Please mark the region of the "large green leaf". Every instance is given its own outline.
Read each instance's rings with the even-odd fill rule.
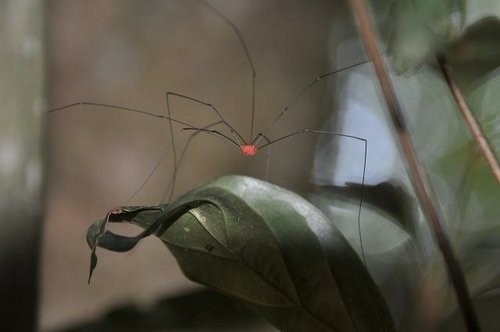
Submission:
[[[99,221],[89,228],[88,241],[92,249],[98,246],[117,251],[124,251],[132,248],[142,238],[153,233],[161,239],[173,253],[186,276],[192,280],[208,286],[239,299],[268,319],[279,328],[286,331],[394,331],[392,320],[382,296],[356,253],[330,220],[309,203],[296,194],[265,182],[248,177],[226,176],[213,181],[185,195],[170,205],[162,205],[151,207],[124,207],[109,214],[107,219]],[[106,230],[106,222],[130,222],[145,228],[144,232],[135,237],[120,236]],[[97,261],[93,253],[93,267]]]
[[[447,44],[443,51],[446,58],[452,67],[454,74],[464,88],[477,85],[477,81],[484,76],[491,74],[494,70],[500,66],[500,20],[496,17],[485,17],[468,27],[459,37]]]
[[[487,74],[491,72],[500,65],[499,57],[500,33],[500,22],[498,16],[500,9],[499,3],[472,3],[468,4],[463,0],[447,0],[441,1],[425,0],[421,1],[401,0],[395,0],[392,5],[386,24],[392,28],[388,42],[388,50],[392,58],[394,66],[400,74],[417,70],[426,63],[435,64],[436,54],[444,54],[463,84],[469,84]]]
[[[460,31],[464,24],[465,8],[465,0],[445,0],[441,1],[427,0],[416,1],[408,0],[395,0],[392,4],[388,18],[388,24],[392,29],[388,47],[389,54],[393,57],[393,62],[396,69],[401,73],[403,72],[414,71],[430,60],[434,61],[435,55],[442,50],[444,44],[448,41],[458,36]],[[459,21],[456,19],[458,14]]]

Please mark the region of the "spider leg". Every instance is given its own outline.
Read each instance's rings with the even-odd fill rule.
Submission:
[[[299,130],[283,136],[277,139],[271,141],[259,147],[259,149],[262,149],[272,144],[300,134],[307,133],[313,133],[326,134],[344,137],[358,140],[362,141],[366,143],[366,139],[356,136],[346,134],[334,133],[328,131],[316,130],[309,129],[305,129]]]
[[[216,130],[202,128],[194,127],[185,127],[187,128],[183,128],[183,130],[190,130],[207,133],[208,134],[214,135],[220,138],[224,138],[239,149],[242,146],[232,139],[226,135]]]
[[[328,135],[344,137],[352,139],[357,140],[363,143],[364,147],[363,170],[361,182],[361,186],[360,199],[358,209],[357,223],[358,227],[358,236],[360,241],[361,253],[364,264],[366,265],[366,259],[364,249],[363,240],[361,232],[361,214],[364,195],[365,185],[365,180],[367,160],[367,155],[368,149],[367,144],[367,140],[361,137],[346,134],[334,133],[327,131],[307,129],[301,129],[303,130],[296,131],[271,141],[259,147],[261,150],[273,144],[298,135],[309,133],[326,134]]]
[[[79,106],[84,107],[95,106],[103,108],[109,111],[122,111],[135,113],[141,115],[153,117],[160,119],[169,121],[171,142],[173,158],[173,174],[167,188],[171,190],[168,196],[168,201],[172,197],[175,186],[177,170],[185,153],[184,149],[180,158],[177,162],[177,152],[175,146],[175,138],[173,134],[173,130],[172,123],[175,123],[186,126],[185,130],[196,130],[200,132],[204,132],[224,138],[239,149],[240,145],[239,139],[242,139],[240,135],[222,118],[218,121],[201,128],[199,128],[191,124],[175,119],[170,116],[169,94],[197,102],[208,106],[209,104],[187,96],[180,95],[173,93],[166,93],[166,110],[167,116],[153,113],[139,109],[110,104],[94,102],[78,102],[65,105],[47,111],[48,114],[69,110],[78,110]],[[161,163],[166,158],[167,150],[155,164],[140,187],[127,199],[127,202],[134,198],[144,187],[149,181]],[[216,130],[210,130],[209,128],[221,124],[226,125],[232,133],[236,134],[235,139],[229,137]],[[194,137],[190,137],[187,144]],[[220,115],[216,109],[212,106],[215,111]],[[163,201],[166,195],[163,195],[162,200]],[[195,136],[199,133],[196,133],[192,136]]]
[[[47,111],[48,114],[58,112],[65,110],[78,110],[77,106],[96,106],[106,108],[110,110],[121,111],[126,111],[139,114],[158,118],[165,119],[164,116],[145,111],[138,109],[115,105],[103,103],[91,102],[78,102],[69,104],[52,109]]]
[[[278,114],[268,125],[263,132],[267,132],[283,117],[290,112],[294,110],[295,106],[302,96],[312,88],[319,82],[324,79],[336,74],[353,68],[367,63],[371,60],[366,60],[330,72],[323,74],[319,76],[314,79],[301,90],[294,98],[291,103],[285,106]]]
[[[272,141],[265,135],[261,132],[254,138],[254,139],[251,144],[253,145],[257,145],[263,137],[269,144]]]
[[[169,151],[167,150],[162,153],[161,157],[157,160],[154,166],[150,171],[143,182],[142,183],[136,190],[126,201],[124,205],[128,205],[129,201],[133,199],[146,185],[152,177],[160,165],[167,155]]]
[[[168,120],[181,125],[188,126],[192,126],[191,124],[169,117],[162,115],[153,113],[139,109],[110,104],[93,102],[78,102],[69,104],[52,109],[48,110],[47,113],[53,113],[60,112],[66,110],[79,110],[77,106],[94,106],[101,107],[110,111],[123,111],[135,113],[141,115],[153,117],[158,118],[164,120]],[[92,110],[97,110],[95,109],[89,109]]]
[[[177,160],[173,133],[172,122],[189,127],[194,127],[193,125],[170,117],[168,98],[166,102],[167,114],[169,116],[160,115],[139,109],[105,103],[91,102],[77,102],[61,106],[47,111],[48,114],[69,110],[79,110],[78,106],[85,107],[93,106],[102,108],[109,111],[122,111],[135,113],[141,115],[148,116],[169,121],[172,146],[173,158],[174,165],[177,165]],[[165,151],[149,173],[144,181],[141,185],[127,200],[127,202],[134,198],[143,188],[149,181],[152,176],[166,156],[168,151]],[[207,126],[208,128],[225,122],[221,120]],[[172,180],[175,185],[175,175],[173,175]],[[94,108],[89,110],[95,110]]]
[[[78,110],[78,106],[95,106],[103,108],[109,111],[123,111],[135,113],[141,115],[149,116],[157,118],[164,120],[169,120],[170,126],[172,121],[177,122],[183,125],[188,125],[188,124],[162,115],[156,114],[138,109],[116,105],[104,103],[90,102],[78,102],[69,104],[52,109],[47,112],[48,114],[68,110]],[[161,163],[165,158],[168,151],[165,151],[149,173],[144,181],[136,191],[126,200],[125,204],[135,197],[144,187],[148,182]]]
[[[199,131],[194,133],[189,136],[186,143],[183,148],[177,161],[177,156],[175,159],[172,177],[167,185],[161,200],[163,202],[167,196],[168,191],[169,192],[168,197],[168,201],[170,201],[173,195],[175,189],[175,185],[177,174],[179,168],[182,163],[188,148],[191,142],[198,134],[203,131]],[[222,121],[217,121],[206,126],[201,129],[207,130],[212,127],[216,126],[223,123]]]
[[[165,101],[167,116],[170,121],[169,123],[170,129],[170,138],[172,143],[173,159],[173,173],[170,181],[167,185],[166,190],[163,195],[161,201],[163,201],[167,195],[169,188],[170,188],[167,201],[170,201],[174,193],[177,175],[177,171],[186,151],[188,145],[191,141],[193,137],[197,135],[197,133],[188,138],[188,141],[184,148],[179,163],[177,160],[177,153],[175,145],[175,138],[173,133],[172,120],[170,108],[169,96],[172,96],[191,101],[208,107],[216,113],[220,120],[201,129],[206,130],[209,128],[218,124],[223,124],[227,126],[232,134],[235,135],[236,140],[242,137],[237,132],[223,117],[219,112],[216,107],[211,104],[189,96],[173,92],[167,91],[165,94]],[[190,128],[196,128],[195,126],[185,123],[181,123]],[[231,142],[235,142],[228,137],[226,138]]]
[[[173,134],[172,122],[185,125],[191,130],[198,129],[202,131],[212,132],[214,134],[225,137],[229,141],[239,147],[244,140],[240,134],[227,122],[217,108],[210,103],[179,93],[168,91],[165,94],[167,118],[170,122],[170,135],[173,151],[173,170],[172,179],[167,187],[167,191],[170,186],[170,192],[168,195],[168,201],[170,201],[174,191],[176,180],[176,174],[179,165],[177,161],[177,153],[175,145],[175,138]],[[170,97],[175,97],[191,101],[207,107],[214,112],[220,120],[214,124],[208,126],[204,128],[199,128],[196,126],[176,120],[171,117],[170,106]],[[218,131],[212,131],[207,129],[217,124],[223,124],[228,128],[234,139],[222,134]],[[162,198],[162,202],[166,196],[166,191]]]
[[[166,119],[170,120],[170,135],[173,151],[173,172],[172,179],[167,188],[170,188],[170,192],[168,195],[168,201],[170,201],[174,191],[177,175],[177,170],[184,154],[185,154],[185,150],[183,150],[181,160],[177,161],[177,153],[175,145],[175,138],[173,134],[172,121],[187,126],[182,130],[196,130],[200,132],[205,132],[219,137],[224,138],[232,144],[239,148],[245,141],[235,128],[229,123],[225,119],[215,106],[210,103],[182,94],[170,91],[165,92],[166,109],[167,115]],[[191,101],[207,107],[215,113],[220,120],[217,122],[202,128],[171,118],[170,105],[170,97],[175,97]],[[233,137],[232,138],[216,130],[208,129],[218,124],[223,124],[228,128]],[[211,8],[219,15],[224,16],[214,8]],[[187,149],[187,144],[191,141],[192,137],[190,137],[188,142],[185,147]],[[162,198],[162,202],[166,196],[166,191]]]
[[[214,7],[205,1],[197,1],[211,11],[220,19],[226,23],[233,31],[237,38],[241,46],[246,58],[252,73],[252,97],[251,118],[250,141],[253,141],[254,124],[255,112],[255,90],[256,72],[254,64],[252,60],[247,46],[245,42],[241,33],[235,24]],[[241,136],[240,137],[241,141],[245,141]]]
[[[240,143],[245,141],[243,138],[234,127],[229,124],[215,106],[210,103],[201,100],[185,95],[173,92],[166,92],[167,106],[169,103],[169,98],[170,96],[177,97],[182,99],[189,100],[194,102],[205,106],[214,111],[216,115],[217,115],[224,125],[228,127],[229,131],[234,135],[234,139]],[[191,127],[191,125],[187,126]]]
[[[197,102],[204,103],[188,96],[183,96],[178,94],[166,92],[166,108],[167,116],[158,115],[140,110],[131,108],[105,104],[95,103],[76,103],[57,108],[55,111],[80,105],[89,105],[111,107],[114,109],[130,111],[146,115],[150,115],[159,118],[164,119],[169,121],[170,136],[173,155],[173,173],[171,178],[162,197],[161,202],[163,202],[168,195],[167,201],[170,201],[174,191],[176,182],[177,172],[183,160],[188,147],[191,141],[201,132],[205,132],[225,138],[234,145],[239,148],[240,146],[236,141],[216,130],[210,130],[210,128],[220,124],[223,124],[229,127],[232,133],[234,131],[230,125],[223,119],[220,120],[201,128],[196,127],[188,123],[175,119],[171,117],[169,100],[168,95],[173,95],[191,100]],[[190,136],[183,149],[179,158],[177,158],[177,153],[175,145],[175,139],[173,132],[172,122],[187,126],[189,127],[183,130],[195,130],[199,131]],[[128,199],[127,202],[134,198],[147,184],[154,174],[163,160],[164,160],[168,152],[167,149],[157,161],[140,186]]]

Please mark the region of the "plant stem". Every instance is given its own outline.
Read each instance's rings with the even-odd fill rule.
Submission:
[[[455,291],[468,331],[480,331],[480,326],[472,302],[461,267],[453,251],[452,247],[442,226],[441,217],[435,204],[430,184],[427,179],[424,171],[418,160],[414,146],[405,123],[395,91],[386,69],[377,44],[377,38],[372,20],[364,0],[349,0],[354,15],[358,23],[361,36],[367,53],[372,62],[389,111],[392,122],[396,129],[412,183],[422,208],[442,254],[448,274]]]
[[[463,116],[481,151],[498,183],[500,183],[500,168],[499,163],[479,123],[471,110],[460,89],[451,75],[451,71],[444,55],[439,55],[437,58],[440,68],[451,92]]]

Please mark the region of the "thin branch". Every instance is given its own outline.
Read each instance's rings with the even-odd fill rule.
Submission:
[[[444,55],[438,55],[438,62],[441,70],[450,90],[451,91],[459,109],[464,117],[467,124],[482,153],[498,183],[500,183],[500,168],[498,160],[485,135],[479,123],[475,117],[468,104],[460,89],[451,75],[451,71]]]
[[[415,191],[444,259],[448,275],[454,288],[468,331],[480,331],[480,327],[465,280],[462,270],[442,225],[441,217],[437,209],[431,188],[424,171],[417,157],[416,151],[406,126],[396,94],[381,56],[373,23],[366,4],[364,0],[349,0],[353,13],[358,23],[360,32],[366,51],[371,59],[390,114],[391,119],[397,131],[403,153],[406,160],[407,168]]]

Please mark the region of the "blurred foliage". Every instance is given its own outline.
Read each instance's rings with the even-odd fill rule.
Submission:
[[[450,0],[440,1],[426,0],[422,1],[402,0],[397,0],[392,2],[389,15],[391,36],[389,43],[389,53],[394,56],[394,63],[396,68],[401,72],[418,69],[419,67],[433,59],[436,53],[450,40],[457,36],[464,23],[465,0]]]
[[[463,34],[454,40],[446,44],[446,46],[443,50],[444,55],[453,67],[455,75],[464,86],[464,88],[474,83],[484,76],[489,74],[500,66],[500,20],[496,17],[485,17],[474,24],[466,28]]]
[[[422,1],[401,0],[392,2],[387,24],[390,28],[391,34],[388,41],[389,45],[388,52],[392,57],[393,64],[399,73],[413,72],[426,64],[433,63],[437,54],[443,53],[453,66],[455,72],[459,71],[464,84],[469,84],[484,75],[488,74],[500,65],[500,23],[498,16],[494,16],[495,9],[488,13],[492,16],[481,17],[473,22],[466,21],[468,3],[464,0],[434,1],[430,0]],[[469,13],[470,17],[475,13]],[[474,11],[474,7],[469,9]]]
[[[461,263],[483,327],[487,331],[497,329],[491,310],[484,303],[500,308],[500,270],[497,265],[500,258],[500,189],[467,127],[463,118],[437,66],[436,56],[442,54],[449,62],[454,76],[466,97],[496,155],[500,155],[500,111],[498,104],[500,53],[500,3],[484,1],[404,1],[392,1],[389,14],[382,24],[392,32],[387,36],[389,63],[396,72],[393,78],[406,113],[413,139],[429,176],[444,218],[451,241]],[[432,237],[421,215],[415,214],[410,219],[413,231],[409,233],[411,237],[412,250],[409,267],[404,270],[417,272],[412,281],[417,287],[414,302],[417,312],[428,314],[441,330],[455,331],[461,322],[456,310],[456,300],[448,282],[439,251],[434,246]],[[412,192],[409,185],[399,198],[391,198],[382,192],[380,194],[400,204],[407,200],[405,192]],[[365,242],[369,242],[371,237],[381,237],[378,233],[364,232]],[[432,294],[433,308],[424,308],[430,304],[428,294]],[[401,227],[402,222],[394,221],[394,227]],[[386,241],[395,241],[392,233]],[[400,248],[400,255],[407,253]],[[387,219],[393,220],[390,214]]]
[[[96,320],[60,330],[62,332],[130,332],[175,331],[244,331],[252,330],[265,331],[276,331],[267,322],[234,300],[208,289],[204,289],[172,297],[161,299],[151,306],[143,307],[132,304],[124,305],[114,308],[101,318]]]

